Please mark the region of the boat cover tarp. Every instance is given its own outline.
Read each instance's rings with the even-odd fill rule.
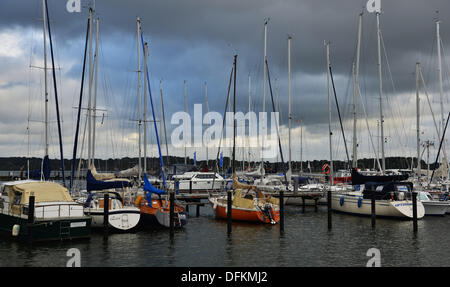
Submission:
[[[93,176],[96,180],[98,180],[102,181],[116,178],[117,177],[113,174],[115,173],[97,173],[94,163],[92,163],[90,169]]]
[[[128,180],[122,179],[117,179],[108,181],[104,181],[96,180],[93,175],[91,171],[92,170],[88,170],[86,177],[87,187],[87,191],[89,192],[95,190],[101,190],[117,188],[131,187],[132,183]]]
[[[351,174],[352,181],[352,185],[355,185],[364,184],[367,182],[385,182],[400,181],[408,179],[409,176],[407,174],[401,175],[391,175],[371,176],[366,176],[359,173],[356,169],[352,169],[352,176]]]
[[[386,200],[391,199],[391,193],[393,193],[395,201],[397,198],[396,192],[402,191],[403,192],[411,192],[413,189],[413,184],[410,182],[365,182],[365,188],[363,192],[363,199],[371,199],[374,191],[375,193],[375,200]]]
[[[31,170],[29,173],[29,174],[28,178],[33,179],[41,179],[41,172],[44,180],[49,180],[51,171],[49,156],[45,156],[43,160],[42,166],[42,170],[40,169]]]
[[[36,182],[31,182],[23,183],[11,186],[13,192],[10,192],[9,195],[14,197],[14,193],[21,193],[21,199],[20,204],[29,204],[29,197],[34,194],[35,198],[35,202],[74,202],[69,193],[68,189],[59,184],[54,182],[42,181],[38,181]]]
[[[144,172],[144,184],[143,188],[145,192],[146,191],[150,193],[154,193],[160,195],[166,194],[166,191],[158,189],[151,184],[146,174]]]

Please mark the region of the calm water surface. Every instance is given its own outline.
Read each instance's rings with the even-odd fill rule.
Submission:
[[[183,230],[177,230],[173,240],[169,240],[169,230],[142,230],[129,234],[111,234],[106,242],[101,233],[93,233],[89,240],[38,244],[31,246],[4,239],[0,240],[0,266],[41,266],[64,267],[69,259],[66,254],[68,248],[78,248],[81,253],[81,266],[88,267],[106,266],[137,267],[168,266],[183,267],[210,266],[214,267],[257,266],[269,267],[300,266],[365,266],[370,257],[366,256],[367,249],[375,247],[381,251],[381,266],[450,266],[450,216],[440,217],[426,217],[418,222],[419,232],[414,236],[412,221],[377,219],[376,228],[372,230],[370,218],[333,213],[333,228],[329,232],[327,228],[327,211],[325,206],[320,206],[317,213],[313,207],[307,207],[303,214],[301,207],[287,206],[285,213],[285,234],[280,236],[279,225],[272,226],[255,224],[233,223],[232,235],[228,238],[226,221],[215,219],[211,207],[207,205],[200,208],[200,217],[195,217],[195,208],[192,207],[188,223]]]

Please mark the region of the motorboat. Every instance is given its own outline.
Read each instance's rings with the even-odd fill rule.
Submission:
[[[66,188],[59,183],[47,181],[22,180],[3,183],[0,188],[0,231],[20,240],[41,241],[60,240],[84,238],[89,238],[91,229],[91,218],[87,216],[83,213],[83,206],[74,201]],[[30,203],[30,196],[34,196],[34,205]],[[31,211],[33,214],[29,223]]]

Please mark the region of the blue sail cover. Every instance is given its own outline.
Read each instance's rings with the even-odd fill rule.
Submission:
[[[100,181],[94,178],[91,171],[89,170],[88,170],[86,178],[87,186],[87,191],[89,192],[93,190],[102,190],[116,188],[131,187],[132,183],[128,181],[122,180],[124,181],[113,181],[109,182],[105,181]]]
[[[166,194],[166,192],[162,190],[155,188],[150,182],[145,172],[144,175],[144,184],[143,189],[146,193],[147,201],[148,206],[152,207],[152,203],[151,194],[154,193],[161,197],[161,195]]]
[[[49,156],[45,156],[43,160],[42,166],[42,170],[40,169],[31,170],[29,174],[29,178],[32,179],[41,179],[41,172],[43,175],[43,177],[45,181],[49,180],[51,171]]]
[[[150,182],[146,174],[144,172],[144,185],[143,187],[144,191],[151,193],[154,193],[159,195],[166,194],[166,191],[161,190],[154,187]]]

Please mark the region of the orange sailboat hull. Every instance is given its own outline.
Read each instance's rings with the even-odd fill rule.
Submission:
[[[274,210],[272,207],[270,211],[271,218],[263,212],[264,211],[236,208],[232,208],[232,220],[235,221],[258,222],[266,223],[268,224],[272,223],[271,219],[275,222],[279,222],[280,218],[279,210]],[[228,218],[226,207],[227,206],[217,205],[215,209],[215,213],[216,217],[224,219]]]

